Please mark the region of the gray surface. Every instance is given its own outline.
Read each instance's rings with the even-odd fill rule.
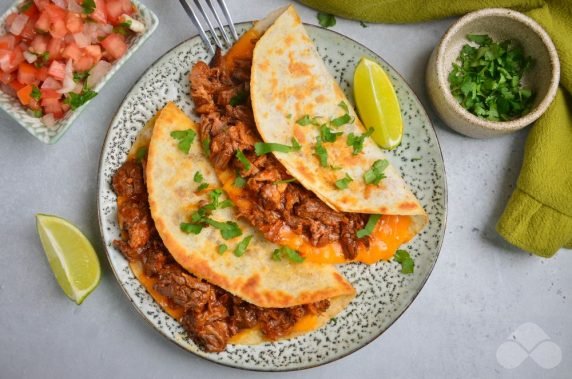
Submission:
[[[104,256],[97,223],[96,204],[96,177],[100,148],[108,125],[125,94],[149,65],[166,51],[196,32],[175,0],[146,0],[147,4],[157,13],[162,23],[155,34],[98,96],[56,146],[46,146],[37,141],[4,114],[0,113],[0,208],[2,215],[0,233],[0,378],[104,378],[261,377],[266,375],[225,368],[199,359],[168,342],[142,319],[126,298],[112,274]],[[449,189],[448,226],[442,252],[434,271],[418,298],[404,315],[380,338],[351,356],[319,368],[279,375],[290,378],[306,377],[319,378],[346,377],[378,378],[437,377],[488,378],[492,377],[547,378],[569,378],[572,371],[571,277],[572,254],[565,250],[551,260],[541,260],[510,247],[494,232],[494,226],[513,188],[521,163],[526,131],[493,140],[479,141],[463,137],[436,123],[445,159]],[[100,253],[104,273],[99,287],[79,308],[64,296],[53,278],[35,232],[34,214],[39,212],[54,214],[70,219],[85,232]],[[363,29],[358,23],[339,19],[334,29],[364,43],[382,56],[402,74],[428,107],[423,80],[425,63],[432,48],[453,20],[414,25],[371,25]],[[515,369],[506,369],[497,363],[496,350],[518,326],[529,321],[541,327],[562,352],[562,363],[549,371],[529,359]],[[286,1],[228,0],[236,22],[261,17]],[[315,12],[298,5],[303,21],[315,23]],[[0,12],[8,8],[8,1],[2,1]]]

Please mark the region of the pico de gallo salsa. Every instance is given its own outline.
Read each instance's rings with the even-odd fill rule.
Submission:
[[[40,118],[48,126],[52,126],[68,112],[78,108],[98,94],[92,89],[110,69],[113,62],[122,57],[127,51],[129,37],[134,33],[144,32],[145,25],[134,18],[136,9],[130,0],[26,0],[19,6],[17,11],[9,15],[4,26],[7,34],[0,37],[0,86],[3,91],[16,96],[22,105],[33,115]]]

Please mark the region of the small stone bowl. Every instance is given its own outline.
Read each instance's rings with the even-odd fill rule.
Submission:
[[[430,98],[439,115],[449,127],[464,135],[476,138],[484,138],[502,135],[521,129],[537,120],[546,110],[554,99],[558,86],[560,75],[560,65],[556,49],[551,39],[541,26],[530,18],[516,11],[500,8],[488,8],[465,15],[450,27],[434,50],[429,60],[426,71],[426,83]],[[471,43],[465,38],[469,34],[488,34],[495,42],[510,39],[520,42],[526,56],[531,56],[535,62],[534,66],[523,75],[523,84],[537,93],[530,111],[519,118],[508,121],[490,121],[474,115],[462,107],[451,94],[448,76],[464,45]]]

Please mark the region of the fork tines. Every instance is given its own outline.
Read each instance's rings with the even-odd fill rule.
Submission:
[[[215,45],[223,49],[232,45],[232,39],[239,40],[230,14],[224,0],[179,0],[181,4],[199,31],[201,37],[211,53],[214,53],[214,46],[207,34],[209,32]],[[231,34],[230,37],[225,29],[225,25],[222,21],[217,10],[217,6],[226,18],[227,24]],[[215,20],[219,27],[214,27],[211,21],[212,16]],[[207,23],[204,27],[202,22]],[[219,33],[224,42],[219,37]]]

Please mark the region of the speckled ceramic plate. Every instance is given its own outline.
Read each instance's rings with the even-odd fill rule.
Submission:
[[[56,143],[69,128],[82,111],[87,107],[89,103],[72,112],[67,112],[66,116],[60,120],[52,127],[48,127],[39,119],[29,114],[16,98],[0,90],[0,108],[4,110],[10,116],[36,138],[42,142],[50,144]],[[137,19],[144,23],[146,29],[143,33],[137,34],[128,40],[128,49],[125,55],[115,62],[107,74],[97,83],[93,89],[98,93],[103,87],[123,65],[142,45],[152,34],[157,27],[159,22],[157,16],[149,9],[137,0],[132,0],[132,2],[138,10]],[[0,17],[0,35],[6,34],[5,26],[6,18],[17,10],[24,1],[22,0],[16,0],[12,6]]]
[[[340,269],[357,290],[357,296],[349,306],[326,326],[314,332],[294,339],[254,346],[229,345],[223,353],[204,353],[185,334],[181,326],[158,306],[134,277],[122,255],[112,245],[112,240],[120,238],[116,218],[116,199],[110,184],[112,175],[125,160],[129,149],[137,134],[149,119],[169,101],[173,101],[189,115],[194,116],[187,78],[190,68],[197,60],[208,60],[209,56],[199,37],[192,38],[171,50],[151,66],[126,97],[111,125],[102,150],[99,175],[99,212],[101,231],[111,265],[119,282],[134,305],[149,323],[169,339],[188,351],[219,364],[245,369],[275,371],[302,369],[327,363],[347,355],[366,345],[385,331],[408,307],[424,285],[438,257],[444,233],[446,213],[446,186],[443,162],[437,137],[428,117],[417,97],[399,74],[371,50],[344,36],[328,30],[307,25],[307,30],[315,42],[325,62],[351,99],[351,85],[354,68],[360,57],[367,56],[379,62],[389,73],[399,99],[405,123],[405,133],[401,147],[389,153],[389,158],[400,171],[429,214],[430,224],[406,248],[415,259],[415,273],[411,275],[400,274],[400,265],[395,262],[383,262],[375,265],[353,264],[341,265]],[[245,31],[251,24],[239,24],[239,31]]]

